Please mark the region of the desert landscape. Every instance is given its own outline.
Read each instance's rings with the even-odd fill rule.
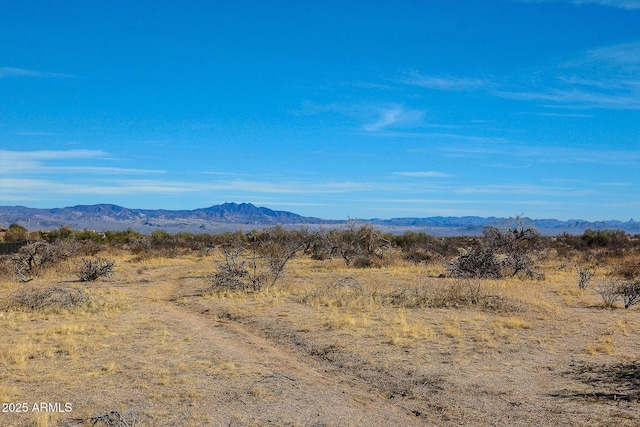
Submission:
[[[589,231],[577,236],[544,237],[520,222],[514,221],[500,228],[488,227],[482,236],[437,238],[421,233],[385,235],[373,227],[353,222],[339,229],[313,231],[269,228],[258,231],[205,235],[156,233],[145,235],[131,231],[98,233],[64,228],[36,233],[17,253],[3,255],[0,288],[0,376],[1,426],[402,426],[423,425],[532,426],[634,426],[640,424],[640,318],[635,304],[640,296],[640,238],[616,231]]]
[[[241,426],[332,427],[490,426],[507,427],[638,427],[640,419],[640,0],[356,1],[0,0],[0,427],[237,427]]]

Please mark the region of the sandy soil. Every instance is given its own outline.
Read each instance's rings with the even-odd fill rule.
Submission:
[[[536,297],[550,301],[549,305],[532,306],[516,313],[490,312],[466,308],[401,310],[387,306],[367,309],[316,307],[301,303],[299,295],[286,290],[251,296],[205,297],[198,292],[207,282],[207,266],[198,261],[173,260],[144,267],[123,263],[114,278],[90,286],[113,291],[129,304],[126,309],[104,313],[33,315],[4,313],[0,318],[3,334],[0,396],[7,402],[72,402],[72,412],[52,414],[0,413],[1,426],[54,425],[91,425],[101,414],[105,420],[111,411],[118,411],[122,420],[140,426],[230,426],[253,425],[304,426],[411,426],[415,425],[530,426],[640,426],[640,370],[638,360],[640,321],[637,310],[603,310],[585,302],[586,296],[559,292],[563,286],[539,282]],[[309,269],[301,268],[286,276],[287,287],[323,278],[309,279]],[[362,273],[384,277],[384,270]]]

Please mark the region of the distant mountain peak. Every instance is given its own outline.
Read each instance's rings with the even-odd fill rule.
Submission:
[[[57,228],[64,225],[69,225],[76,229],[109,230],[124,230],[129,228],[146,233],[161,229],[170,232],[216,232],[274,226],[279,225],[295,227],[304,226],[340,226],[346,221],[328,220],[302,216],[288,211],[278,211],[248,203],[227,202],[222,204],[193,210],[132,209],[112,204],[80,205],[65,208],[43,209],[30,208],[22,206],[4,207],[0,206],[0,224],[16,223],[24,226],[36,224],[43,229]],[[480,234],[487,225],[498,226],[504,224],[507,218],[469,216],[461,217],[446,217],[440,216],[427,218],[402,218],[362,220],[386,232],[399,233],[410,230],[423,232],[439,236]],[[544,234],[557,235],[563,232],[579,234],[588,229],[620,229],[632,234],[640,234],[640,224],[632,219],[628,222],[614,221],[601,221],[591,222],[578,219],[563,221],[552,219],[535,220],[523,217],[527,224],[531,224]]]

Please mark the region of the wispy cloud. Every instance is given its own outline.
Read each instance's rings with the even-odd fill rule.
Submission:
[[[577,57],[559,64],[553,69],[521,77],[503,76],[499,80],[475,77],[449,77],[425,75],[417,71],[407,72],[394,81],[402,84],[429,89],[447,91],[483,91],[491,95],[507,99],[523,101],[532,101],[547,107],[574,109],[591,109],[640,110],[640,41],[592,49]],[[389,115],[388,120],[392,120],[393,116]]]
[[[408,177],[423,178],[447,178],[455,176],[450,174],[434,171],[419,171],[417,172],[396,172],[395,175]]]
[[[571,3],[577,5],[581,5],[594,4],[616,8],[628,10],[636,10],[640,9],[640,0],[517,0],[524,3],[548,3],[552,2],[561,3]]]
[[[486,79],[462,77],[437,76],[423,75],[416,71],[405,72],[396,82],[408,85],[431,89],[447,91],[457,91],[475,89],[489,86],[490,82]]]
[[[598,48],[588,51],[582,56],[558,65],[552,75],[540,76],[535,80],[542,83],[532,84],[520,82],[518,89],[499,88],[495,90],[494,94],[503,98],[526,101],[538,101],[550,106],[577,109],[599,108],[603,109],[640,110],[640,42]]]
[[[0,78],[14,78],[25,77],[48,78],[73,78],[76,77],[70,74],[38,71],[31,70],[18,68],[8,67],[0,67]]]
[[[363,130],[370,132],[378,131],[384,129],[394,126],[415,126],[422,122],[424,115],[424,111],[409,109],[401,105],[395,105],[385,108],[379,113],[379,116],[376,121],[363,126]]]
[[[57,160],[67,160],[92,159],[106,157],[107,153],[101,150],[64,150],[58,151],[50,150],[28,151],[18,151],[0,150],[0,174],[18,173],[23,172],[36,172],[42,167],[44,161]]]
[[[494,194],[513,195],[528,196],[532,195],[541,196],[570,197],[587,196],[592,196],[600,193],[590,189],[578,189],[558,187],[543,186],[528,184],[514,184],[512,185],[495,185],[473,186],[469,186],[456,189],[453,192],[457,194]]]
[[[487,144],[480,146],[469,147],[465,145],[440,147],[436,149],[446,156],[457,158],[474,158],[478,160],[487,159],[487,166],[499,168],[517,168],[528,167],[533,163],[574,163],[595,164],[593,165],[636,167],[640,166],[640,150],[632,150],[594,149],[590,147],[535,146],[527,146],[510,143],[506,144]],[[493,159],[503,159],[499,162],[490,161]]]
[[[571,0],[575,4],[597,4],[630,10],[635,10],[640,9],[640,0]]]
[[[133,174],[162,173],[164,171],[132,168],[124,168],[104,166],[92,166],[73,164],[69,164],[70,161],[75,162],[86,160],[110,160],[109,154],[101,150],[60,150],[18,151],[0,150],[0,175],[31,175],[47,173],[76,173],[99,174]],[[65,164],[51,164],[55,161]]]
[[[632,110],[636,110],[640,109],[640,98],[637,94],[606,93],[584,90],[576,88],[570,89],[548,89],[544,91],[498,92],[497,94],[504,98],[525,101],[543,101],[546,105],[565,108],[590,109],[596,108],[605,109]]]

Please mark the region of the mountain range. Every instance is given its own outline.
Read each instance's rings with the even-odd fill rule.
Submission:
[[[205,233],[215,233],[240,229],[244,230],[279,225],[286,227],[330,228],[344,225],[346,220],[330,220],[302,216],[288,211],[277,211],[247,203],[226,203],[196,210],[132,209],[110,204],[83,205],[61,208],[41,209],[18,206],[0,206],[0,226],[6,227],[15,222],[31,230],[57,228],[64,225],[70,226],[76,229],[89,229],[99,231],[132,229],[145,233],[162,230],[172,233],[182,232]],[[402,233],[406,231],[419,231],[438,236],[465,235],[478,235],[487,225],[502,226],[508,218],[467,216],[463,217],[438,217],[423,218],[404,218],[360,220],[384,231],[394,233]],[[565,232],[572,234],[581,234],[588,229],[619,229],[631,234],[640,234],[640,223],[632,219],[626,222],[614,220],[593,222],[581,220],[531,219],[523,218],[526,224],[533,226],[545,235],[555,235]]]

